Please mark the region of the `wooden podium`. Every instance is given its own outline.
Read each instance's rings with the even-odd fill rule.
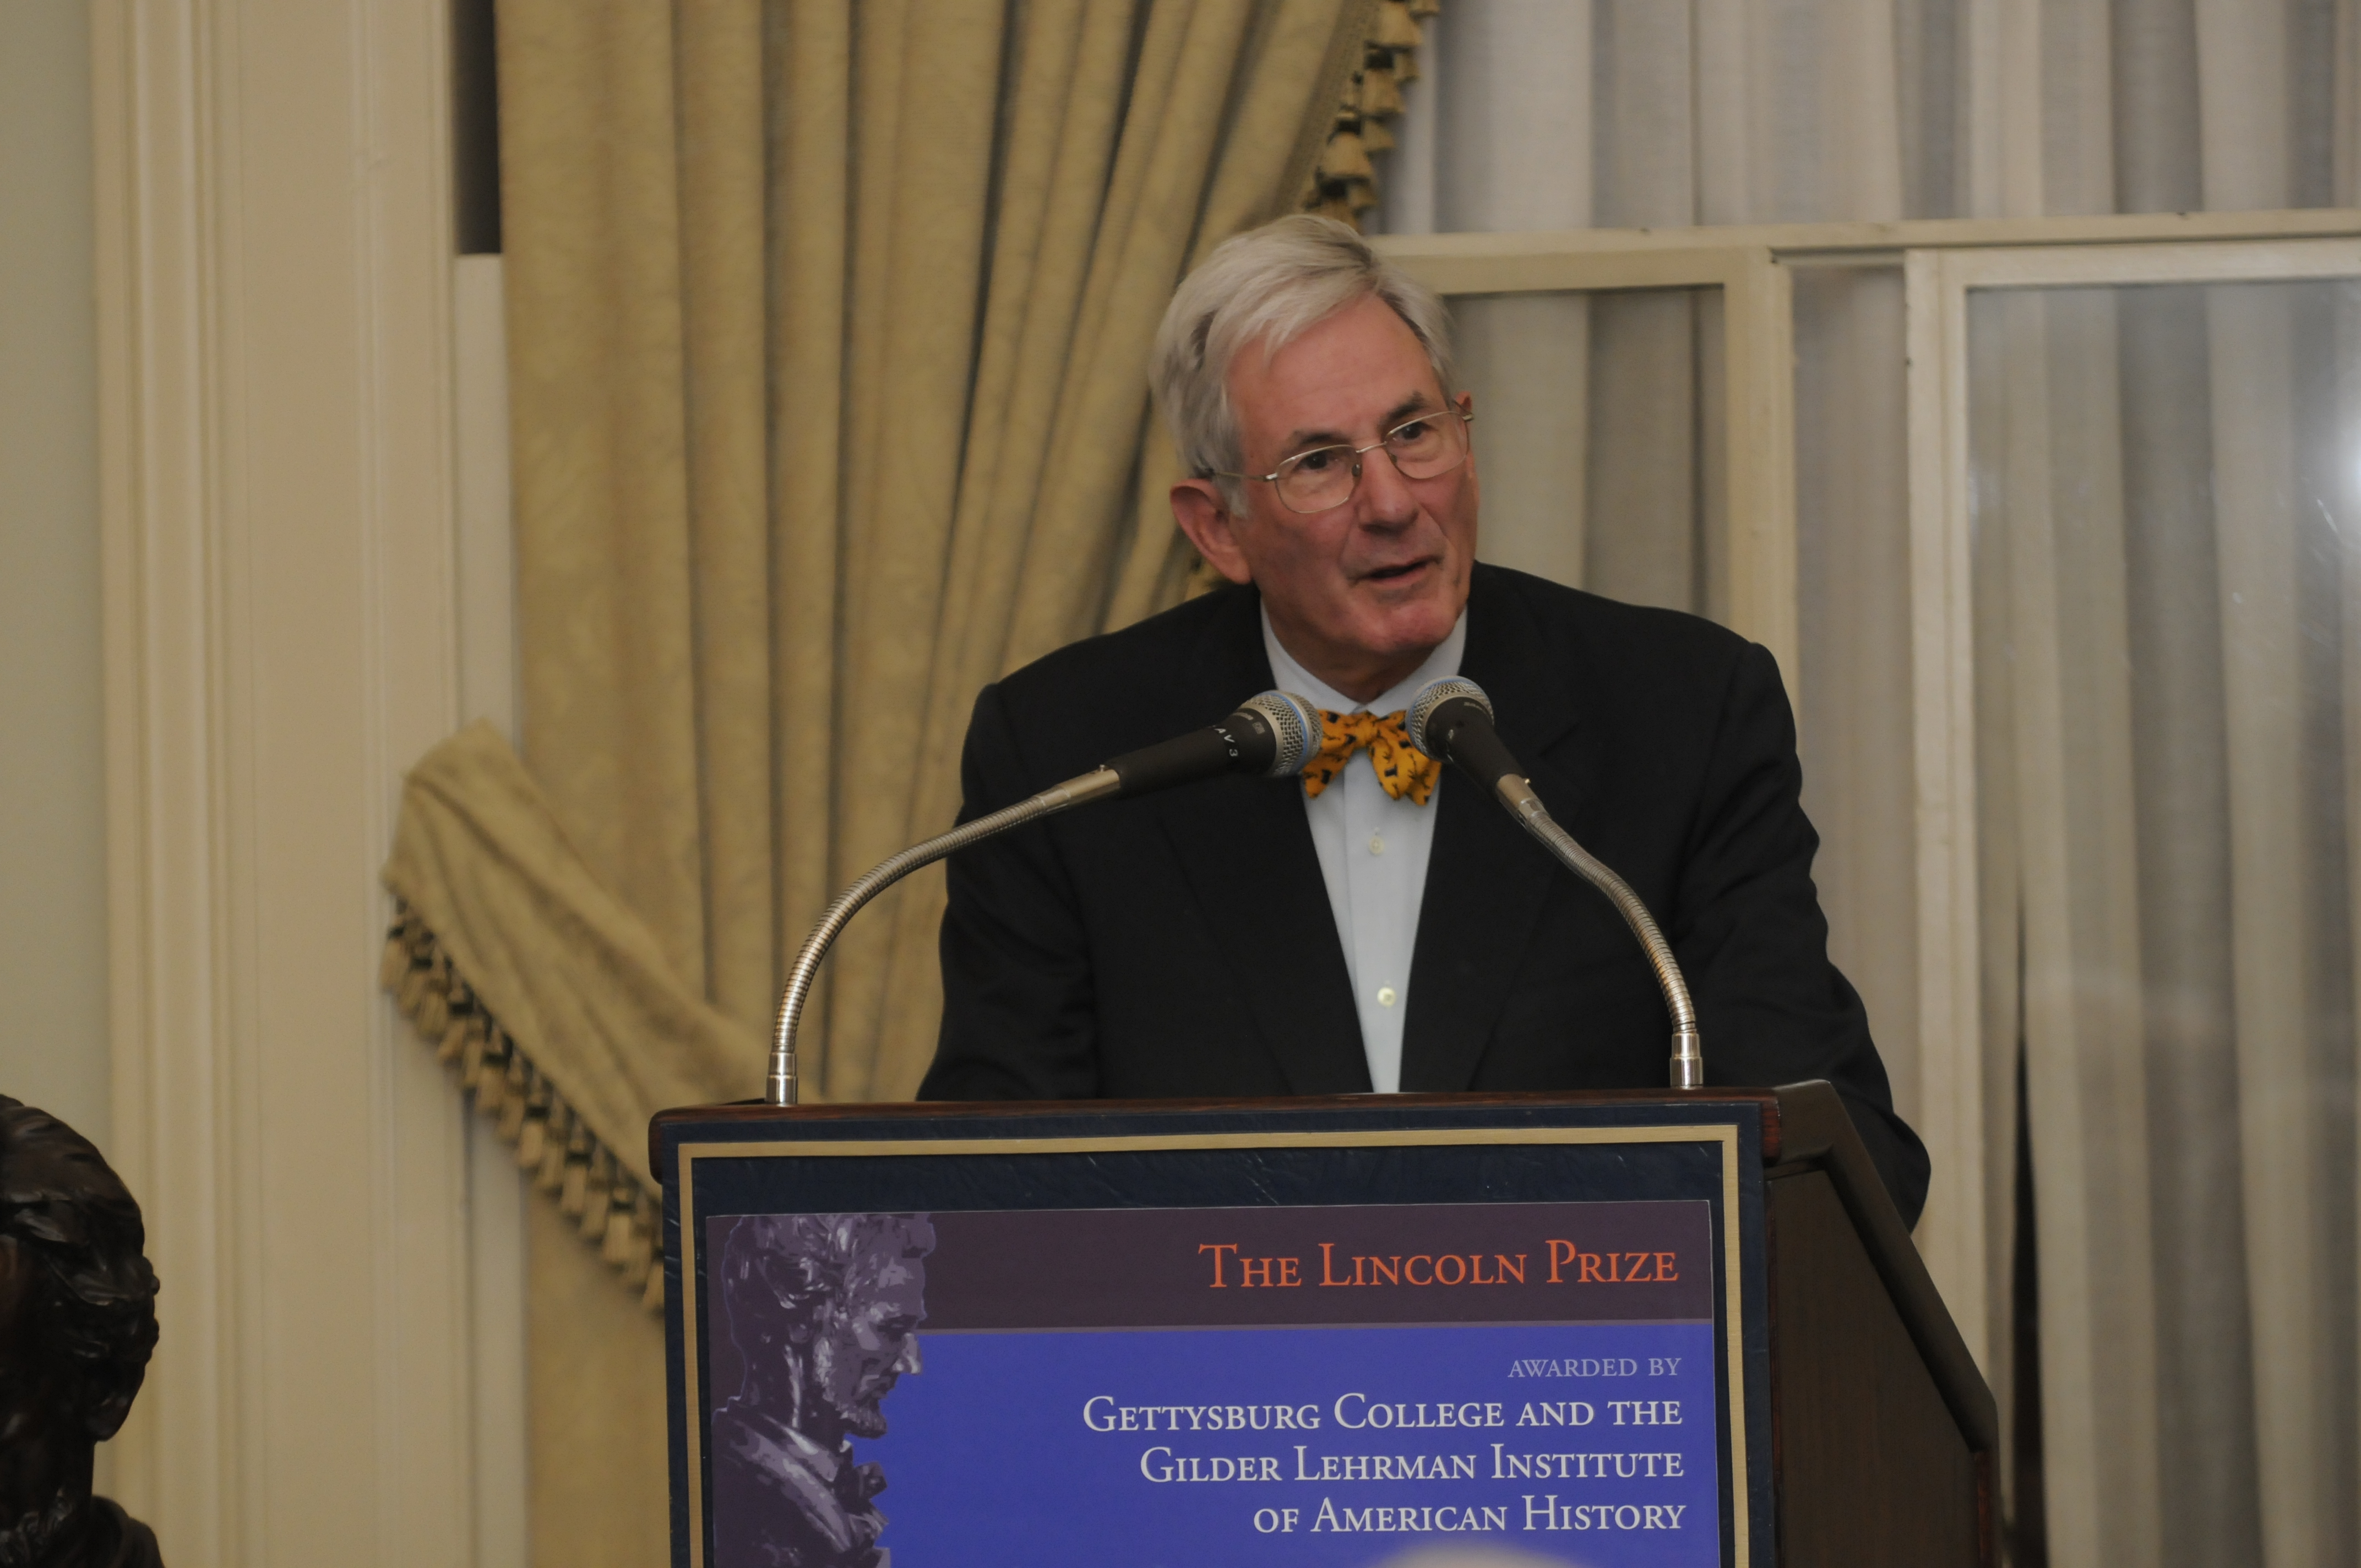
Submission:
[[[1818,1081],[1773,1090],[1373,1097],[1309,1100],[690,1108],[662,1113],[650,1129],[664,1199],[675,1564],[731,1568],[795,1533],[807,1560],[927,1564],[1371,1563],[1447,1533],[1565,1563],[1709,1563],[1794,1568],[1997,1564],[1995,1405],[1833,1090]]]

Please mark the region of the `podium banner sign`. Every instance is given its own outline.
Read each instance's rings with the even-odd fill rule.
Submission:
[[[1759,1172],[1752,1105],[1697,1104],[1704,1120],[1642,1126],[1598,1105],[1518,1127],[1462,1109],[1452,1127],[1297,1113],[1200,1112],[1176,1135],[1171,1116],[1081,1114],[983,1121],[791,1124],[792,1137],[658,1125],[667,1177],[668,1309],[674,1326],[675,1563],[725,1568],[776,1563],[1141,1568],[1163,1564],[1365,1565],[1453,1542],[1600,1567],[1762,1562],[1768,1466],[1760,1434]]]

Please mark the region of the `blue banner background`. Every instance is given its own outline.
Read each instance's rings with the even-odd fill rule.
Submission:
[[[924,1371],[905,1376],[884,1403],[888,1435],[856,1444],[859,1459],[882,1463],[889,1489],[880,1497],[894,1568],[1202,1568],[1208,1564],[1366,1565],[1439,1536],[1329,1530],[1319,1512],[1325,1500],[1342,1523],[1351,1511],[1405,1507],[1506,1509],[1504,1532],[1449,1537],[1603,1568],[1719,1563],[1713,1325],[1675,1322],[1555,1326],[920,1333]],[[1095,1431],[1083,1421],[1084,1402],[1104,1394],[1119,1406],[1316,1406],[1316,1431]],[[1679,1453],[1684,1475],[1649,1479],[1495,1479],[1495,1442],[1509,1453]],[[1354,1430],[1337,1425],[1337,1399],[1355,1391],[1382,1404],[1499,1403],[1504,1425],[1490,1429]],[[1302,1469],[1316,1475],[1323,1454],[1474,1455],[1476,1480],[1297,1480]],[[1275,1458],[1281,1481],[1155,1482],[1142,1475],[1142,1453],[1167,1447],[1176,1458]],[[1631,1361],[1630,1376],[1510,1376],[1512,1365],[1567,1361]],[[1588,1403],[1596,1419],[1582,1427],[1516,1425],[1526,1403]],[[1679,1425],[1616,1425],[1610,1400],[1680,1401]],[[1613,1528],[1646,1521],[1646,1506],[1680,1508],[1678,1529]],[[1294,1530],[1257,1530],[1257,1510],[1296,1509]],[[1651,1364],[1675,1358],[1678,1373],[1651,1376]]]

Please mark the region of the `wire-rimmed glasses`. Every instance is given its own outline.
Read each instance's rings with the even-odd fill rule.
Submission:
[[[1474,419],[1474,413],[1448,408],[1420,414],[1389,429],[1379,442],[1360,448],[1342,444],[1316,447],[1290,456],[1269,474],[1251,475],[1216,471],[1219,477],[1271,483],[1283,505],[1298,514],[1319,513],[1343,504],[1351,498],[1361,476],[1363,454],[1382,447],[1404,479],[1429,480],[1452,471],[1466,461],[1472,445],[1466,427]]]

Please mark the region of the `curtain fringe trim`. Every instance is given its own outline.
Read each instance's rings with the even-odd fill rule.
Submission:
[[[379,981],[450,1073],[460,1093],[494,1124],[536,1190],[553,1201],[627,1287],[639,1292],[643,1308],[660,1313],[664,1304],[664,1271],[655,1264],[658,1201],[587,1127],[522,1048],[487,1010],[423,919],[399,901],[394,924],[389,928]]]
[[[1349,78],[1330,131],[1298,207],[1301,210],[1334,218],[1360,228],[1363,214],[1379,203],[1376,171],[1369,156],[1393,148],[1396,140],[1386,122],[1402,115],[1405,106],[1400,86],[1418,78],[1416,52],[1422,42],[1422,20],[1438,15],[1442,0],[1380,0],[1360,66]]]

